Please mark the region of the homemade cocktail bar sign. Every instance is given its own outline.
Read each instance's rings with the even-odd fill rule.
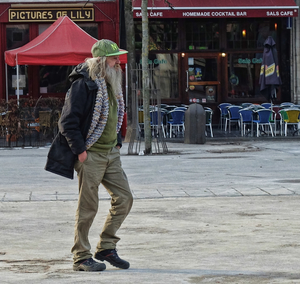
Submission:
[[[212,10],[208,11],[172,11],[154,11],[148,12],[148,17],[151,18],[222,18],[226,17],[235,18],[248,18],[281,17],[298,17],[298,10],[276,10],[274,9],[265,11],[261,10],[260,11],[256,10],[248,10],[238,9],[240,10],[220,11],[216,11]],[[142,18],[142,12],[134,11],[134,18]]]
[[[9,9],[9,22],[24,22],[47,21],[51,22],[55,21],[60,17],[64,16],[68,16],[71,20],[76,21],[94,21],[94,9],[92,8],[47,8],[43,9],[39,8],[40,9]]]
[[[151,18],[194,18],[192,17],[201,18],[219,18],[230,17],[234,18],[263,17],[298,17],[298,9],[276,9],[264,10],[248,9],[246,10],[241,8],[228,10],[226,11],[221,11],[217,9],[213,10],[206,10],[202,8],[197,11],[189,9],[190,10],[183,10],[179,11],[175,10],[165,10],[159,9],[154,9],[148,12],[148,17]],[[134,10],[134,18],[142,18],[142,12]]]
[[[148,17],[151,18],[251,18],[255,18],[260,17],[264,18],[273,17],[297,17],[299,7],[296,5],[294,0],[262,0],[258,1],[240,0],[221,1],[219,0],[172,0],[169,4],[161,0],[149,0],[148,5]],[[142,18],[141,7],[141,0],[133,0],[133,14],[134,18]]]

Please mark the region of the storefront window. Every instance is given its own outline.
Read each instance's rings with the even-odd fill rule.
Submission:
[[[166,19],[162,20],[149,20],[149,50],[176,50],[178,47],[178,21],[173,19]],[[135,39],[136,49],[142,50],[142,21],[135,21]]]
[[[68,89],[70,87],[70,83],[68,77],[71,72],[73,68],[73,66],[50,66],[46,65],[48,66],[40,66],[40,73],[39,71],[40,79],[40,92],[41,94],[48,93],[65,93]]]
[[[93,37],[97,39],[98,39],[98,24],[96,23],[78,23],[78,26],[82,29],[87,33]]]
[[[259,81],[260,71],[262,60],[262,53],[247,53],[237,54],[230,53],[228,56],[228,97],[233,98],[256,98],[261,96],[260,91]]]
[[[6,25],[6,50],[14,49],[20,47],[29,42],[29,25]],[[7,72],[8,96],[17,95],[17,66],[12,67],[7,65]],[[27,66],[19,66],[19,95],[26,95],[28,92],[28,77]]]
[[[82,29],[87,33],[93,37],[97,39],[98,37],[98,24],[96,23],[78,23],[78,26]],[[51,26],[51,24],[39,24],[39,34],[40,34],[45,31],[45,30]]]
[[[178,54],[149,54],[150,83],[150,88],[153,93],[158,93],[161,95],[161,99],[175,99],[179,97],[178,84]],[[142,74],[139,74],[137,80],[138,80],[136,88],[138,88],[142,86],[141,82]],[[138,59],[141,67],[142,62],[141,55],[140,54]]]
[[[39,71],[40,79],[39,78],[40,86],[40,94],[49,93],[65,93],[68,89],[70,87],[70,83],[68,77],[72,70],[74,66],[50,66],[40,66],[40,73]],[[98,34],[98,23],[82,23],[78,25],[85,31],[93,37],[97,38]],[[52,24],[39,24],[39,34],[46,30]]]
[[[257,21],[253,19],[247,19],[247,21],[231,21],[227,22],[226,30],[227,36],[227,49],[239,49],[243,48],[252,49],[262,49],[264,42],[268,36],[272,36],[276,43],[277,37],[277,22],[273,20],[267,21]]]
[[[219,49],[220,44],[219,43],[219,24],[215,22],[207,22],[200,19],[194,19],[192,20],[188,20],[186,24],[186,44],[187,44],[186,48],[190,50],[204,50]]]

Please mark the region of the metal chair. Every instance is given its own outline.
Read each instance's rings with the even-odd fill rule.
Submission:
[[[177,106],[173,105],[168,105],[162,109],[165,109],[167,111],[171,111],[175,109]]]
[[[245,136],[246,134],[246,126],[249,126],[250,124],[251,130],[251,136],[253,136],[253,111],[249,109],[246,108],[244,109],[239,110],[240,118],[240,122],[241,136]]]
[[[203,108],[205,109],[206,117],[206,127],[209,127],[210,130],[210,134],[212,138],[213,136],[212,123],[212,120],[213,110],[207,107]],[[206,134],[207,136],[207,131]]]
[[[221,129],[222,131],[223,120],[225,123],[225,119],[228,115],[227,107],[233,104],[229,103],[222,103],[218,105],[218,107],[220,111],[220,122]]]
[[[238,125],[240,121],[240,117],[239,110],[243,109],[242,108],[241,106],[236,106],[232,105],[227,107],[228,115],[225,119],[225,131],[227,131],[227,123],[229,127],[229,134],[231,130],[231,124],[233,123],[237,123]]]
[[[260,105],[267,109],[269,109],[271,107],[271,103],[263,103]]]
[[[257,119],[253,119],[253,123],[256,124],[256,133],[258,138],[260,135],[260,128],[261,130],[261,131],[265,132],[264,130],[264,126],[268,126],[270,128],[271,134],[273,137],[274,135],[272,126],[272,122],[275,112],[269,109],[260,109],[255,112],[257,115],[258,116]]]
[[[251,103],[243,103],[241,104],[242,108],[247,108],[251,106],[253,104]]]
[[[284,109],[280,110],[280,114],[282,118],[281,121],[282,122],[281,127],[283,128],[284,126],[284,133],[286,137],[287,135],[288,126],[293,126],[293,135],[295,135],[299,130],[299,124],[300,122],[299,117],[300,113],[300,109],[290,108],[286,108],[288,109]]]
[[[175,135],[177,136],[181,133],[183,137],[184,135],[185,128],[184,123],[185,111],[181,110],[174,110],[169,112],[170,116],[171,115],[172,120],[170,121],[168,121],[168,123],[170,127],[170,138],[172,138],[174,126],[175,128]]]
[[[281,106],[277,105],[273,105],[269,108],[274,111],[274,120],[275,128],[274,133],[276,137],[276,135],[277,129],[280,129],[280,134],[282,137],[282,123],[281,118],[280,111],[282,108]],[[279,128],[278,127],[279,124]]]
[[[186,111],[188,109],[185,107],[177,107],[173,110],[181,110]]]
[[[155,136],[158,134],[159,134],[161,128],[164,138],[166,138],[163,121],[164,121],[164,112],[159,111],[155,110],[156,111],[150,111],[150,120],[151,128],[153,129],[152,134],[153,132],[153,136]]]
[[[289,107],[295,106],[294,105],[294,103],[290,102],[284,102],[279,105],[282,107],[286,107],[284,108]]]

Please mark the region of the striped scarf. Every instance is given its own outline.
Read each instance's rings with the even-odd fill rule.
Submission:
[[[92,121],[88,132],[86,141],[85,145],[87,150],[100,138],[106,125],[108,117],[109,111],[109,101],[108,97],[107,86],[104,78],[98,77],[94,80],[98,87],[95,104],[93,112]],[[122,93],[120,93],[117,98],[118,106],[118,121],[116,131],[119,132],[121,128],[124,114],[124,102]]]

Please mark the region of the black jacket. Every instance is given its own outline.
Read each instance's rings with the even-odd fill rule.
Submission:
[[[74,175],[74,164],[79,154],[86,150],[85,143],[85,139],[91,124],[94,107],[98,88],[95,82],[90,79],[87,71],[86,64],[82,63],[75,67],[69,77],[72,84],[70,90],[67,92],[64,105],[62,111],[61,117],[58,124],[59,132],[53,141],[48,154],[45,170],[49,171],[67,178],[73,179]],[[119,132],[118,137],[118,145],[121,146],[122,141]]]

